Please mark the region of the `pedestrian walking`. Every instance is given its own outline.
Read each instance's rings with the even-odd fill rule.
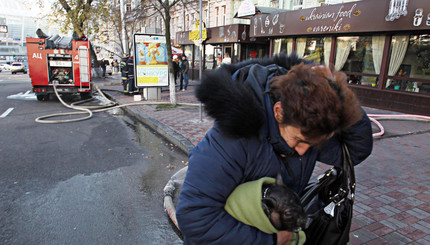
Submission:
[[[225,209],[227,198],[239,184],[260,179],[264,177],[274,177],[281,173],[283,182],[300,196],[311,177],[317,161],[336,166],[342,166],[342,154],[341,143],[345,143],[349,149],[352,161],[356,166],[370,155],[373,143],[371,123],[354,94],[347,86],[346,75],[341,72],[331,72],[329,68],[319,65],[314,65],[296,56],[277,55],[271,59],[251,60],[237,64],[223,65],[219,68],[205,74],[196,92],[196,96],[204,105],[208,115],[214,118],[215,123],[200,143],[190,151],[188,169],[178,202],[176,215],[179,227],[184,237],[185,244],[289,244],[293,233],[286,231],[280,231],[272,235],[240,222],[227,213]]]
[[[177,78],[179,77],[180,71],[179,60],[177,55],[174,55],[173,58],[173,62],[172,60],[173,65],[174,75],[174,81],[176,85],[177,83]]]
[[[127,63],[128,59],[128,55],[124,55],[124,56],[121,60],[120,66],[121,70],[121,76],[122,82],[121,82],[123,86],[123,90],[124,94],[128,94],[129,90],[128,89],[128,67]]]
[[[180,80],[180,91],[184,91],[187,90],[188,85],[189,81],[189,73],[188,75],[189,69],[189,63],[187,59],[185,54],[182,54],[182,60],[180,64],[181,77]]]
[[[222,61],[221,54],[217,54],[216,63],[216,67],[220,67],[222,63]]]
[[[230,53],[226,53],[225,52],[224,57],[222,61],[222,64],[231,64],[231,58],[229,54]]]
[[[117,60],[116,58],[113,62],[113,65],[115,73],[118,73],[119,71],[119,65]]]
[[[104,59],[102,58],[100,62],[100,66],[102,69],[102,77],[105,78],[106,70],[106,64]]]

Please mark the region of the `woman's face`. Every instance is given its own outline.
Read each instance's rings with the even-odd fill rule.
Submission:
[[[274,109],[274,115],[276,120],[278,124],[279,130],[281,136],[286,142],[290,148],[295,150],[299,155],[303,155],[311,146],[311,144],[308,139],[305,138],[302,134],[300,128],[289,125],[284,124],[282,123],[283,119],[283,109],[281,103],[282,102],[276,102],[273,109]]]
[[[308,141],[306,139],[301,133],[301,132],[300,128],[291,126],[289,125],[282,124],[278,124],[280,133],[282,137],[286,142],[291,149],[293,149],[301,156],[311,147],[311,143]]]

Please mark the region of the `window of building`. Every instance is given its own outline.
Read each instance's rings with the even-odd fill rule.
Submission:
[[[185,45],[184,48],[184,53],[186,56],[190,66],[190,70],[192,68],[193,56],[193,46],[195,45]]]
[[[350,36],[346,37],[338,37],[336,41],[336,46],[335,69],[343,71],[348,75],[348,83],[358,84],[366,86],[376,87],[378,84],[378,78],[383,57],[383,51],[385,43],[385,36]]]
[[[207,44],[203,47],[205,47],[205,69],[207,70],[216,68],[216,65],[215,46],[208,44]]]
[[[222,25],[226,25],[226,6],[222,6]]]
[[[331,37],[320,38],[316,38],[312,37],[313,38],[296,38],[296,52],[298,56],[304,58],[308,60],[312,60],[317,63],[324,64],[327,66],[329,65],[329,61],[331,46]]]
[[[284,53],[288,55],[292,53],[293,43],[293,38],[283,38],[279,39],[275,39],[274,42],[273,52],[272,54]]]
[[[424,34],[420,35],[396,35],[392,36],[390,55],[389,59],[388,78],[386,82],[385,87],[389,89],[412,92],[430,94],[430,34]]]
[[[219,13],[220,15],[219,11],[219,7],[217,7],[215,8],[216,12],[216,24],[215,22],[216,26],[219,26]]]
[[[193,45],[194,49],[194,68],[199,69],[200,65],[200,47],[196,45]]]

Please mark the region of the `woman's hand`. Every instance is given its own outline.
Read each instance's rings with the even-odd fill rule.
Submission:
[[[289,244],[292,237],[292,232],[285,231],[281,231],[277,233],[277,245],[287,245]]]

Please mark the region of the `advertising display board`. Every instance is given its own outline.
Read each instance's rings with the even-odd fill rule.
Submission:
[[[135,75],[136,86],[139,88],[148,87],[161,87],[168,86],[169,83],[168,78],[168,66],[167,49],[165,37],[160,35],[153,35],[136,33],[138,34],[134,34],[134,53]]]

